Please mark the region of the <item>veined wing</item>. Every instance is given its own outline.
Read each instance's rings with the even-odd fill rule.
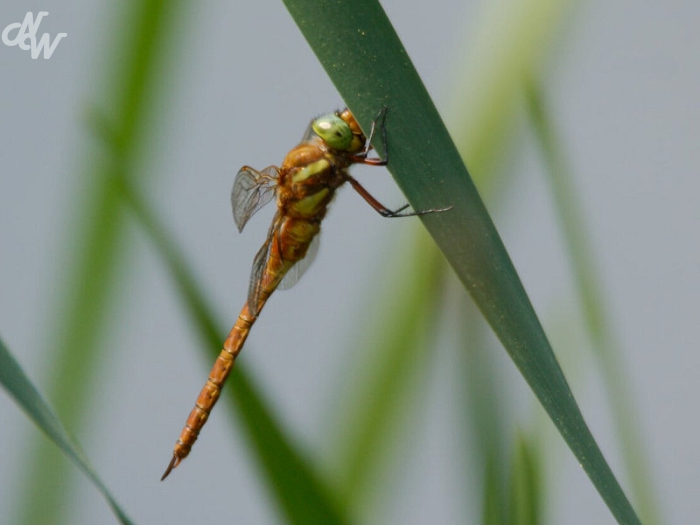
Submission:
[[[248,166],[244,166],[240,170],[235,179],[231,195],[233,215],[236,226],[241,232],[252,215],[253,215],[274,197],[279,175],[279,169],[274,166],[267,167],[260,172]]]
[[[259,312],[259,300],[263,287],[263,281],[268,261],[269,260],[273,242],[275,242],[275,233],[280,227],[282,217],[278,210],[274,217],[265,242],[256,255],[253,264],[250,278],[248,296],[248,305],[252,314],[257,316]]]
[[[264,283],[265,273],[275,243],[279,241],[279,237],[275,235],[282,223],[282,217],[279,212],[274,217],[265,242],[256,255],[253,263],[249,285],[248,298],[248,305],[251,312],[255,315],[259,314],[260,299],[263,289],[272,283]],[[319,243],[319,235],[316,235],[311,242],[304,258],[298,261],[283,275],[277,275],[275,280],[278,282],[272,288],[282,290],[291,288],[307,270],[317,255]],[[283,271],[280,266],[280,273]]]

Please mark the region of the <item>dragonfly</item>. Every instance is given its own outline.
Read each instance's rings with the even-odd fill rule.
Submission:
[[[260,171],[247,166],[241,168],[234,181],[231,197],[234,221],[240,233],[254,214],[276,197],[277,209],[265,241],[254,259],[246,302],[223,345],[222,349],[174,447],[172,459],[162,477],[161,482],[188,456],[221,393],[222,388],[251,329],[271,294],[278,288],[288,288],[298,280],[311,263],[317,250],[321,223],[338,188],[348,182],[364,200],[382,216],[390,218],[414,216],[446,211],[452,207],[407,212],[408,204],[394,210],[385,207],[348,173],[348,168],[355,164],[383,166],[389,162],[384,121],[387,109],[385,105],[372,123],[369,138],[365,136],[349,108],[321,116],[311,122],[301,142],[288,153],[280,167],[270,166]],[[372,139],[379,123],[385,153],[383,159],[379,156],[370,157]]]

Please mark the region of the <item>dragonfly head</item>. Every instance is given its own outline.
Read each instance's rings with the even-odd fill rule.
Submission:
[[[312,127],[315,133],[328,144],[331,148],[352,153],[362,150],[365,143],[365,138],[359,126],[351,112],[346,108],[343,112],[324,115],[316,119],[312,123]]]

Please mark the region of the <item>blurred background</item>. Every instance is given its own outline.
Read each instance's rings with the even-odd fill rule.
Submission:
[[[460,147],[559,358],[593,434],[626,490],[634,480],[624,464],[625,447],[639,447],[653,495],[643,501],[666,523],[691,523],[700,514],[696,412],[700,364],[694,336],[700,280],[700,249],[696,240],[700,119],[699,14],[696,3],[673,0],[661,4],[511,0],[465,2],[386,0],[383,5]],[[0,336],[81,444],[117,500],[136,523],[198,523],[215,519],[239,523],[271,523],[282,520],[239,423],[218,405],[189,458],[163,484],[159,481],[179,432],[211,366],[160,256],[132,214],[118,203],[94,198],[103,182],[105,149],[99,122],[119,118],[109,112],[129,105],[129,94],[120,91],[124,61],[139,31],[137,2],[7,1],[0,8],[0,28],[46,10],[38,34],[67,33],[49,60],[1,43],[0,108]],[[228,195],[238,167],[279,164],[313,117],[344,105],[282,4],[266,0],[241,8],[234,2],[172,2],[160,29],[144,30],[158,39],[149,68],[129,168],[153,210],[179,245],[226,333],[245,300],[251,263],[265,236],[272,213],[261,211],[239,235],[232,220]],[[370,495],[349,513],[363,523],[486,523],[488,463],[478,452],[483,435],[503,443],[505,464],[523,434],[540,466],[540,523],[614,523],[608,509],[534,400],[528,388],[453,276],[445,272],[438,281],[437,325],[415,367],[385,444],[392,456],[360,491]],[[275,294],[254,328],[240,359],[299,448],[332,481],[334,453],[351,390],[364,390],[357,362],[372,363],[368,342],[382,338],[381,320],[404,288],[423,277],[411,274],[416,246],[427,246],[418,219],[383,220],[350,190],[342,190],[324,224],[320,252],[311,269],[291,291]],[[31,523],[47,504],[49,523],[110,523],[116,521],[102,497],[52,446],[8,396],[0,396],[0,523]],[[633,402],[634,437],[618,438],[607,384],[583,322],[572,269],[520,77],[523,69],[536,76],[592,247],[587,253],[594,266],[620,373],[614,380]],[[393,209],[405,200],[384,169],[357,169],[356,175],[380,201]],[[461,345],[475,342],[465,376]],[[84,305],[76,292],[103,289]],[[478,428],[481,410],[499,421]],[[81,268],[103,268],[87,276]]]

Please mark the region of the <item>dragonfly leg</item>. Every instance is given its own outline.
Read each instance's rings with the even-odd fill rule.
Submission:
[[[365,144],[364,150],[352,157],[353,162],[377,166],[382,166],[388,164],[388,145],[386,137],[385,119],[388,106],[384,105],[382,107],[372,123],[369,136]],[[375,158],[368,158],[368,155],[372,148],[371,144],[378,122],[382,135],[382,142],[384,149],[384,158],[379,157]]]
[[[347,179],[355,190],[362,196],[365,201],[383,217],[391,218],[417,216],[450,210],[452,206],[444,208],[407,212],[401,213],[410,206],[407,204],[395,210],[391,210],[382,204],[376,199],[355,179],[348,174],[346,174]]]

